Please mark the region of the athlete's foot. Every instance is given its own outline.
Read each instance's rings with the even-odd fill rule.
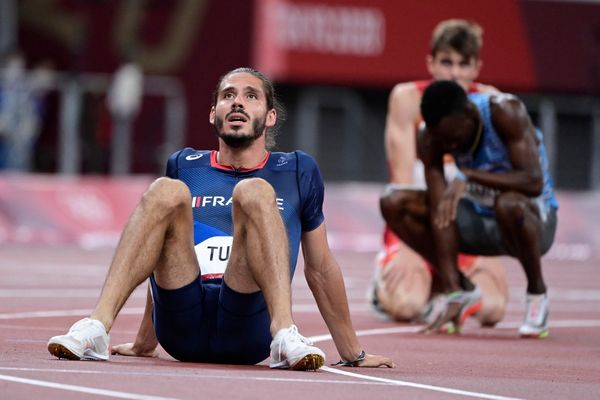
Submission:
[[[59,358],[74,360],[108,360],[109,356],[109,336],[106,332],[104,325],[100,321],[90,318],[84,318],[73,325],[70,329],[67,334],[52,337],[48,343],[48,351],[53,355]]]
[[[296,326],[292,325],[288,328],[279,330],[273,339],[271,346],[271,357],[270,368],[279,368],[299,370],[317,370],[325,363],[325,355],[322,350],[312,345],[311,341],[300,334]]]
[[[523,323],[519,329],[519,333],[521,337],[530,338],[543,338],[549,335],[547,320],[549,312],[549,300],[547,294],[535,295],[531,294],[527,294],[527,310]]]

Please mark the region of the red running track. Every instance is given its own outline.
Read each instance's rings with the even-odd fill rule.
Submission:
[[[354,324],[367,351],[392,356],[398,365],[396,369],[325,368],[317,373],[271,370],[264,364],[250,367],[176,362],[162,351],[158,360],[113,356],[109,362],[75,362],[55,359],[47,353],[46,344],[49,337],[63,332],[76,320],[86,315],[95,304],[113,249],[83,250],[74,246],[1,245],[0,251],[0,399],[86,399],[109,398],[144,399],[186,399],[209,398],[243,399],[281,397],[291,400],[309,398],[345,399],[386,398],[436,399],[467,398],[505,399],[509,398],[538,399],[554,398],[595,399],[600,396],[600,265],[596,252],[598,217],[591,208],[598,200],[598,194],[562,194],[559,227],[555,249],[543,262],[551,299],[550,336],[543,340],[520,339],[516,331],[524,311],[525,280],[519,265],[506,258],[511,295],[506,319],[494,329],[482,329],[470,320],[461,335],[421,335],[417,326],[380,320],[369,311],[365,298],[381,225],[376,209],[377,194],[382,187],[375,185],[329,185],[327,192],[326,214],[333,248],[344,271]],[[296,321],[304,335],[313,337],[326,352],[329,362],[335,362],[339,357],[319,315],[303,277],[300,265],[294,280],[294,311]],[[130,341],[134,338],[144,301],[144,287],[137,289],[117,320],[111,333],[112,343]]]

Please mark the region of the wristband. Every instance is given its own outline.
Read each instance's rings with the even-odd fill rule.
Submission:
[[[341,360],[334,364],[332,365],[335,366],[341,366],[358,367],[360,362],[364,361],[366,357],[366,353],[363,349],[361,352],[355,360],[351,361],[345,361],[341,359]]]

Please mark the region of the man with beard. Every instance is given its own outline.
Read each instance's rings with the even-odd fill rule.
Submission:
[[[167,176],[152,183],[127,223],[118,246],[98,303],[91,316],[75,323],[67,334],[51,338],[47,346],[50,353],[60,358],[105,360],[109,358],[109,332],[119,311],[135,287],[149,277],[150,282],[145,313],[135,342],[112,346],[112,354],[135,356],[156,356],[158,343],[174,358],[183,361],[241,364],[256,364],[271,355],[270,367],[315,371],[325,363],[325,354],[299,333],[292,317],[290,287],[301,242],[303,248],[305,276],[341,357],[341,365],[371,367],[394,366],[389,358],[365,353],[358,341],[351,322],[341,271],[328,246],[322,208],[324,191],[322,179],[315,161],[304,152],[280,153],[269,152],[267,145],[281,109],[276,99],[272,83],[261,73],[251,68],[239,68],[225,74],[216,85],[209,117],[219,139],[218,151],[196,151],[188,147],[172,155],[167,164]]]

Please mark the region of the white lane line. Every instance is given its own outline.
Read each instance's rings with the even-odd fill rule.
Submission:
[[[376,377],[345,371],[324,366],[322,369],[328,372],[352,377],[362,379],[388,383],[396,385],[404,386],[471,397],[499,400],[518,399],[516,398],[496,395],[462,390],[398,380],[394,380]],[[422,329],[422,326],[406,326],[400,327],[361,330],[356,331],[357,336],[361,336],[380,335],[398,333],[415,333]],[[563,320],[561,321],[550,321],[548,325],[552,328],[558,328],[563,327],[567,328],[600,327],[600,320]],[[330,334],[311,336],[309,339],[316,343],[332,339]],[[514,329],[520,326],[520,322],[506,322],[499,325],[495,328]]]
[[[84,298],[97,299],[102,288],[82,288],[74,289],[52,288],[36,288],[34,287],[17,289],[13,288],[0,288],[0,298],[7,298],[11,299],[24,298],[48,298],[57,299]],[[554,301],[576,302],[587,301],[596,301],[600,300],[600,289],[575,289],[549,288],[549,297]],[[368,306],[367,302],[360,300],[364,291],[364,278],[360,277],[346,277],[344,281],[348,292],[354,292],[362,294],[356,295],[355,304],[364,304]],[[301,283],[299,287],[294,286],[294,301],[313,301],[314,298],[308,287]],[[524,304],[525,300],[524,293],[527,291],[525,286],[511,286],[511,291],[524,294],[512,296],[511,298],[513,304]],[[131,295],[130,298],[141,298],[145,299],[146,293],[144,285],[140,285]]]
[[[375,377],[340,370],[328,367],[322,367],[324,371],[336,374],[344,375],[381,384],[388,384],[453,394],[469,397],[474,397],[495,400],[516,400],[517,398],[496,395],[422,384],[412,382]],[[89,314],[92,310],[72,310],[68,311],[38,312],[28,313],[0,314],[0,319],[11,319],[10,316],[21,315],[16,318],[23,318],[40,317]],[[363,330],[356,331],[357,336],[363,336],[378,335],[400,333],[417,333],[423,326],[400,326],[402,327],[383,328]],[[548,326],[556,328],[565,327],[565,328],[586,327],[600,327],[600,320],[563,320],[561,321],[550,321]],[[504,322],[496,326],[496,329],[514,329],[521,324],[517,322]],[[310,338],[314,343],[333,339],[330,334],[314,336]],[[135,314],[143,312],[143,308],[132,308],[122,310],[121,313],[128,314]],[[57,384],[50,382],[27,380],[22,381],[43,382],[49,387],[55,387],[49,385],[54,385],[70,387],[70,385]],[[267,381],[278,380],[278,378],[241,378],[246,379],[265,380]],[[343,383],[350,384],[359,382],[341,381],[332,381],[328,383]],[[122,397],[125,398],[138,398],[149,399],[152,397]],[[224,379],[233,379],[230,375]],[[324,382],[321,380],[313,380],[316,382]],[[9,378],[20,379],[22,378],[7,377]]]
[[[64,289],[60,288],[52,289],[29,288],[25,289],[0,289],[0,298],[7,298],[11,299],[20,298],[44,298],[59,299],[82,298],[98,299],[101,289]],[[145,298],[146,294],[145,290],[135,290],[129,298]]]
[[[324,383],[348,385],[360,385],[391,386],[391,383],[360,380],[316,379],[306,378],[292,378],[265,376],[245,376],[241,375],[242,371],[236,371],[230,375],[216,374],[208,373],[204,370],[199,370],[205,374],[203,376],[198,373],[172,372],[173,373],[158,372],[117,371],[106,371],[59,369],[27,368],[16,367],[0,367],[0,371],[35,372],[72,374],[103,375],[165,377],[186,378],[215,380],[219,379],[224,380],[267,381],[295,383]]]
[[[360,379],[364,379],[396,385],[439,392],[478,398],[494,400],[523,400],[519,398],[502,396],[478,392],[474,392],[437,386],[416,383],[370,376],[324,366],[321,369],[328,372]]]
[[[551,328],[591,328],[600,327],[600,320],[550,320],[547,325]],[[501,322],[496,325],[494,329],[515,329],[521,326],[521,321],[517,322]]]
[[[16,377],[8,375],[0,375],[0,380],[50,388],[84,393],[117,398],[139,400],[177,400],[174,398],[170,398],[144,395],[140,394],[123,392],[103,389],[99,389],[81,386],[62,384],[53,382]]]
[[[387,328],[383,328],[360,330],[356,331],[357,336],[362,336],[383,335],[399,333],[417,333],[423,329],[424,325],[418,325],[416,326],[403,326]],[[600,327],[600,320],[552,320],[548,322],[549,328],[595,328]],[[521,324],[521,322],[514,321],[516,322],[502,322],[496,325],[496,327],[487,331],[492,331],[495,329],[517,329]],[[309,339],[316,343],[329,340],[332,340],[332,336],[329,334],[310,336]]]
[[[78,316],[89,316],[94,309],[70,309],[68,310],[36,311],[27,312],[5,313],[0,313],[0,320],[22,319],[33,318],[48,318],[55,317]],[[317,313],[318,309],[316,305],[312,304],[298,304],[292,306],[293,312],[305,313]],[[143,314],[144,308],[142,307],[129,307],[121,310],[119,315],[128,314]],[[360,304],[350,304],[351,309],[354,311],[363,311],[369,309],[368,306]]]
[[[46,318],[53,317],[76,316],[81,316],[90,315],[93,310],[91,309],[73,309],[69,310],[41,311],[28,312],[12,313],[6,313],[0,314],[0,320],[20,319],[33,318]],[[142,314],[144,310],[143,306],[138,308],[129,308],[121,310],[120,314]]]
[[[423,329],[423,326],[400,326],[402,327],[383,328],[360,330],[356,331],[356,336],[363,336],[380,335],[398,333],[416,333]],[[315,343],[321,342],[323,341],[332,340],[332,336],[329,334],[325,334],[323,335],[312,336],[308,338]]]

